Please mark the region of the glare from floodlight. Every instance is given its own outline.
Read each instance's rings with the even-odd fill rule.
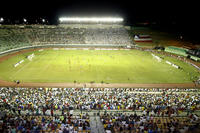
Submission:
[[[24,22],[27,22],[27,19],[24,18],[24,20],[23,18]]]
[[[0,22],[3,22],[5,20],[2,18],[0,18]]]
[[[119,18],[109,17],[62,17],[58,19],[60,20],[58,21],[63,22],[115,22],[113,23],[118,22],[123,22],[123,18]]]
[[[42,22],[45,22],[45,19],[42,19]]]

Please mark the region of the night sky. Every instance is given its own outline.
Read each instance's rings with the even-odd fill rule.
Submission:
[[[115,0],[69,0],[62,1],[58,0],[32,0],[20,1],[14,0],[16,1],[8,1],[1,3],[0,13],[0,17],[10,17],[15,18],[24,17],[28,18],[43,17],[47,18],[50,22],[50,24],[55,24],[60,16],[120,16],[124,17],[126,21],[130,24],[141,22],[152,22],[150,23],[157,22],[155,23],[164,27],[169,27],[173,24],[178,29],[183,29],[186,31],[191,31],[199,26],[199,20],[198,22],[199,14],[199,4],[192,1],[181,1],[163,0],[158,1],[148,0],[149,1],[143,0],[123,0],[119,1]]]
[[[63,1],[57,0],[50,0],[46,1],[42,0],[36,0],[18,1],[7,1],[1,4],[0,12],[0,16],[46,16],[51,18],[55,18],[61,15],[100,15],[120,15],[124,17],[128,20],[136,21],[145,20],[166,20],[173,21],[171,20],[178,21],[184,19],[189,19],[194,18],[195,15],[198,15],[199,11],[198,4],[193,2],[187,1],[174,2],[169,0],[163,1],[156,1],[151,0],[147,1],[143,0],[123,0],[119,1],[115,0],[92,0],[67,0]]]

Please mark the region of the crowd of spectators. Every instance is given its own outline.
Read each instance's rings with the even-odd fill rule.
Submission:
[[[199,121],[200,123],[198,116],[194,114],[192,114],[187,117],[164,117],[166,118],[160,117],[155,117],[151,115],[144,115],[144,114],[140,116],[135,113],[130,115],[126,114],[118,113],[114,113],[116,114],[107,114],[101,115],[101,121],[103,124],[106,133],[182,133],[195,132],[199,132],[199,126],[200,128]]]
[[[0,29],[0,51],[3,51],[11,49],[16,48],[27,46],[37,45],[54,44],[92,44],[107,45],[124,46],[132,44],[132,41],[130,36],[125,28],[121,26],[122,27],[105,27],[103,28],[99,26],[93,27],[77,27],[79,28],[73,27],[55,27],[51,28],[32,27],[34,28],[28,27],[30,28],[24,27],[18,27],[14,26],[6,27],[1,26]]]
[[[0,121],[0,132],[3,133],[33,133],[50,132],[55,133],[53,132],[60,133],[74,133],[83,132],[87,133],[90,132],[91,128],[90,127],[90,123],[89,116],[85,114],[74,116],[73,115],[68,113],[69,114],[67,114],[60,116],[36,116],[22,115],[6,114],[2,116],[0,116],[1,120]]]
[[[129,37],[128,33],[125,28],[114,28],[104,29],[100,29],[96,28],[98,29],[87,29],[85,33],[85,40],[86,44],[111,44],[122,45],[126,45],[124,44],[128,45],[132,44],[131,42],[130,35]]]
[[[191,112],[200,109],[200,94],[198,89],[161,89],[127,88],[36,88],[32,89],[28,88],[0,88],[0,105],[5,108],[14,112],[27,111],[27,113],[35,113],[35,112],[44,114],[48,110],[54,111],[55,110],[62,110],[62,112],[69,110],[77,110],[75,109],[84,110],[129,110],[133,111],[138,110],[147,111],[145,112],[160,116],[163,115],[179,115],[182,111]]]
[[[179,130],[195,129],[199,121],[198,115],[193,112],[200,110],[200,93],[199,89],[176,89],[178,88],[170,89],[148,88],[12,88],[0,87],[0,108],[1,112],[0,117],[0,129],[12,132],[19,131],[45,131],[55,130],[58,132],[85,130],[90,130],[88,115],[76,117],[70,112],[74,110],[87,110],[88,112],[94,110],[102,110],[106,114],[100,117],[102,122],[103,122],[105,130],[108,132],[125,132],[129,130],[137,132],[142,132],[146,131],[151,132],[155,131],[159,133],[160,128],[152,122],[157,117],[166,117],[170,119],[168,123],[164,123],[165,129],[177,131],[177,126]],[[193,122],[184,120],[187,123],[193,123],[189,126],[185,126],[184,124],[176,125],[180,122],[171,121],[171,118],[177,118],[183,112],[188,115]],[[109,114],[108,111],[126,111],[135,112],[140,111],[141,115],[137,117],[137,114],[127,115],[125,113],[121,114]],[[57,115],[59,111],[61,115]]]
[[[123,45],[132,44],[130,36],[129,36],[127,31],[123,27],[117,28],[109,28],[107,27],[102,29],[102,28],[95,27],[97,28],[72,28],[69,27],[65,28],[45,29],[36,29],[38,30],[34,32],[32,39],[32,43],[35,44],[90,44],[113,45],[111,44],[118,45]]]

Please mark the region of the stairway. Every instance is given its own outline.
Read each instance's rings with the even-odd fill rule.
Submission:
[[[95,116],[91,115],[90,117],[90,121],[91,133],[105,133],[105,131],[103,125],[100,120],[100,117],[99,116]]]

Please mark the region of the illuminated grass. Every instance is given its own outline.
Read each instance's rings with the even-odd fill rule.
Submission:
[[[166,57],[162,55],[158,55],[164,57],[164,61],[160,62],[153,58],[150,52],[147,52],[135,50],[125,51],[127,50],[118,50],[114,51],[102,50],[66,50],[45,50],[41,52],[37,51],[27,53],[15,56],[7,60],[0,63],[0,79],[6,80],[8,81],[19,80],[23,82],[67,82],[71,83],[75,82],[86,83],[84,82],[107,83],[189,83],[196,79],[199,74],[195,68],[185,63],[170,57]],[[173,63],[178,65],[184,69],[177,69],[165,63],[165,60],[171,61]],[[36,53],[34,58],[31,62],[25,57],[33,53]],[[26,60],[16,68],[13,65],[18,62],[23,59]]]

